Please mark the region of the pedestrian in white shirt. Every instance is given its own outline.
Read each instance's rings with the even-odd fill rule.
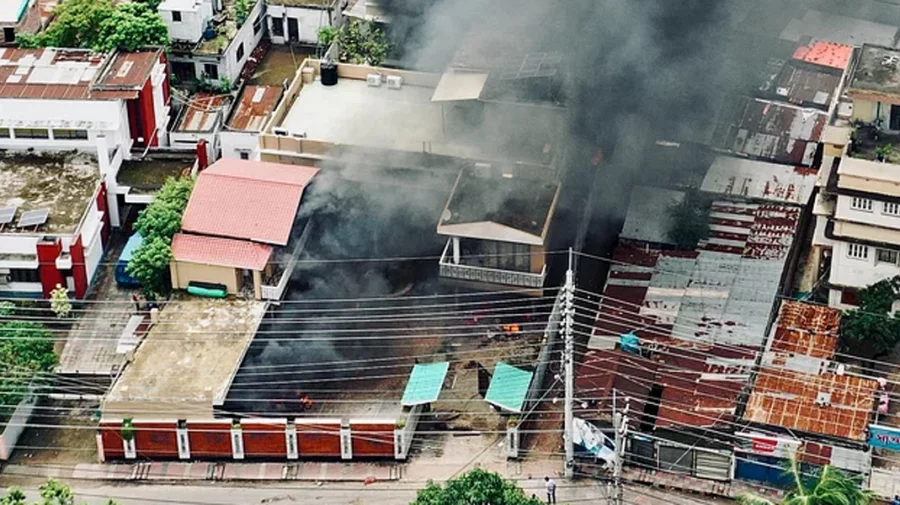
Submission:
[[[556,484],[554,480],[549,477],[545,477],[545,486],[547,494],[547,504],[556,504]]]

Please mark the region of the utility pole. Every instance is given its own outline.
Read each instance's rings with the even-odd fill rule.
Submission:
[[[627,431],[627,427],[628,419],[627,414],[630,407],[626,402],[626,406],[622,412],[615,412],[614,417],[615,441],[614,487],[614,494],[613,505],[623,505],[623,493],[622,480],[623,466],[624,448]]]
[[[564,290],[563,327],[564,344],[565,404],[565,478],[570,479],[574,478],[574,449],[573,434],[574,416],[573,411],[574,389],[574,337],[573,333],[574,317],[574,256],[572,248],[569,248],[569,265],[566,275]]]

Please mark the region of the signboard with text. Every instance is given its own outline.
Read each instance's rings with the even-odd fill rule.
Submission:
[[[798,440],[793,439],[779,438],[753,433],[742,432],[736,434],[740,441],[736,449],[739,451],[787,459],[794,457],[802,443]]]
[[[869,437],[868,444],[873,447],[883,448],[891,450],[900,451],[900,429],[874,425],[869,425]]]

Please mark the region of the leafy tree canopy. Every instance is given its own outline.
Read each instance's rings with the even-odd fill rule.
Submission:
[[[861,478],[852,477],[829,465],[825,466],[820,470],[811,474],[801,472],[801,468],[796,460],[791,460],[786,474],[793,478],[794,486],[779,504],[784,505],[868,505],[874,501],[874,496],[870,491],[861,489]],[[776,505],[773,501],[766,498],[750,494],[745,494],[738,497],[738,501],[743,505]]]
[[[33,503],[36,505],[75,505],[75,496],[70,487],[54,479],[50,479],[39,488],[41,500]],[[0,498],[0,505],[27,505],[26,495],[19,488],[10,488],[6,496]],[[118,505],[113,500],[109,500],[106,505]]]
[[[412,505],[480,505],[484,504],[499,505],[542,505],[542,501],[535,497],[528,497],[520,487],[496,473],[479,469],[475,469],[457,478],[449,480],[442,486],[433,482],[429,482],[426,488],[419,491],[416,499]]]
[[[900,341],[900,318],[891,313],[893,303],[900,298],[900,275],[871,285],[860,291],[858,295],[860,306],[858,310],[849,310],[844,313],[841,320],[841,345],[844,351],[861,357],[876,358],[888,355]]]
[[[171,244],[172,238],[181,227],[181,219],[193,188],[194,180],[186,178],[169,178],[157,194],[154,200],[139,216],[135,224],[135,230],[139,232],[143,238],[143,243],[136,249],[132,258],[127,267],[128,273],[141,282],[145,291],[151,294],[159,295],[168,291],[169,283],[168,266],[172,257]]]
[[[86,48],[104,52],[118,49],[133,51],[145,46],[167,45],[169,41],[167,27],[156,11],[152,1],[144,2],[125,2],[117,4],[114,0],[67,0],[56,7],[54,20],[46,30],[37,34],[22,34],[16,39],[22,47],[51,47]]]
[[[710,202],[695,192],[687,192],[682,201],[670,206],[668,210],[671,224],[667,234],[669,240],[673,241],[679,249],[692,250],[696,247],[699,241],[708,238],[710,229],[709,222],[709,216]]]
[[[373,22],[354,19],[344,24],[337,35],[337,40],[340,47],[340,60],[356,64],[367,64],[375,67],[382,63],[390,51],[391,47],[383,31]]]
[[[17,405],[24,397],[30,384],[42,383],[43,373],[50,372],[58,362],[54,349],[52,335],[40,323],[9,320],[0,323],[0,362],[6,370],[15,371],[0,376],[0,406],[7,407]],[[0,408],[0,415],[10,413],[9,408]]]

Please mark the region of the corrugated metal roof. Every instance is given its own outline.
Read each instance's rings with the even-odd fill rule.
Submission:
[[[787,301],[782,304],[776,324],[775,333],[771,347],[772,351],[802,354],[811,357],[829,359],[833,357],[837,349],[841,317],[841,311],[829,307],[793,301]]]
[[[878,381],[858,377],[831,373],[813,374],[767,368],[761,368],[754,389],[748,401],[744,417],[746,421],[783,427],[794,430],[860,441],[865,440],[866,432],[875,404],[875,394],[879,387]]]
[[[230,96],[226,95],[214,95],[207,93],[199,93],[189,98],[189,103],[185,105],[185,110],[182,114],[174,130],[177,131],[200,132],[208,132],[214,130],[220,118],[224,114],[223,110],[230,100]]]
[[[251,86],[245,87],[228,124],[231,129],[249,131],[261,131],[268,116],[277,106],[284,90],[279,86]]]
[[[488,390],[485,396],[486,401],[505,410],[516,413],[521,413],[523,408],[531,381],[534,373],[510,365],[499,360],[496,365]]]
[[[820,110],[800,108],[796,106],[742,96],[733,99],[726,107],[720,121],[713,134],[711,144],[715,147],[750,156],[779,162],[810,166],[818,141],[827,122],[827,114]]]
[[[712,163],[701,185],[702,191],[725,195],[738,196],[744,198],[802,205],[806,205],[809,201],[816,182],[817,171],[812,169],[727,156],[719,156]]]
[[[641,244],[620,244],[614,253],[614,260],[628,264],[615,264],[611,267],[594,332],[599,337],[617,336],[634,330],[643,340],[670,337],[707,342],[760,347],[765,339],[766,328],[782,275],[798,226],[802,208],[791,205],[724,202],[713,202],[711,209],[711,230],[709,238],[698,245],[697,251],[684,252],[655,250]]]
[[[645,186],[635,186],[632,191],[625,222],[619,237],[628,240],[635,240],[659,244],[675,244],[668,238],[668,232],[671,227],[671,219],[669,209],[682,201],[685,195],[682,191],[663,189]]]
[[[420,364],[415,364],[404,392],[401,402],[402,406],[411,406],[429,403],[436,401],[440,394],[447,373],[449,369],[449,362],[441,362],[443,363]]]
[[[250,240],[286,246],[290,236],[304,188],[318,172],[318,168],[225,158],[218,161],[199,175],[182,220],[182,229],[194,233]]]
[[[179,233],[174,236],[172,243],[172,251],[174,260],[178,261],[260,271],[265,268],[274,250],[271,246],[248,241]]]
[[[656,381],[657,362],[618,350],[590,350],[585,353],[583,363],[579,366],[575,379],[575,390],[576,404],[587,403],[587,407],[578,409],[578,416],[588,419],[609,418],[612,411],[612,398],[614,389],[620,407],[624,406],[624,398],[629,396],[632,410],[642,412],[653,385]]]
[[[794,54],[792,58],[805,62],[836,69],[843,71],[847,69],[853,54],[853,46],[839,43],[823,41],[813,41],[809,45],[799,47]]]

